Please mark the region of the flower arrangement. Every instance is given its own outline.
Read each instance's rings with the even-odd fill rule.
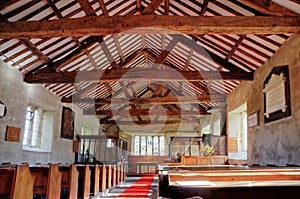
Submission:
[[[201,149],[201,153],[202,151],[203,155],[208,156],[214,155],[213,154],[215,151],[214,146],[209,146],[211,145],[207,144]]]

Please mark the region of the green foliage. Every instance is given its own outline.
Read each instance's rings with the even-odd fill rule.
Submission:
[[[202,151],[203,155],[208,156],[214,155],[213,154],[215,151],[214,146],[209,146],[211,145],[207,144],[201,149],[201,153]]]

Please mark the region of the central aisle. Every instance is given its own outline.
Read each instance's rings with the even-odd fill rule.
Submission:
[[[155,174],[148,174],[150,175],[135,176],[131,176],[127,177],[125,181],[121,184],[117,185],[112,188],[106,193],[101,192],[93,198],[96,199],[106,198],[106,199],[110,198],[111,199],[128,199],[132,198],[134,199],[138,198],[141,199],[145,198],[146,199],[150,199],[148,198],[154,199],[158,198],[158,176]]]

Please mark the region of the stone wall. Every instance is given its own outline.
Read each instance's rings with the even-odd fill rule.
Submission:
[[[252,164],[257,163],[262,165],[271,164],[283,165],[290,163],[300,164],[300,86],[299,82],[300,78],[300,35],[295,35],[290,38],[276,53],[271,59],[256,71],[254,80],[249,82],[242,82],[238,88],[228,95],[227,104],[227,112],[230,112],[244,103],[247,103],[247,113],[249,114],[259,110],[260,112],[260,124],[259,126],[248,129],[248,164]],[[292,114],[290,117],[282,119],[266,124],[264,122],[264,102],[263,85],[264,81],[274,67],[288,65],[289,68],[291,104]]]
[[[40,85],[31,85],[23,82],[23,75],[17,70],[0,61],[0,99],[7,107],[7,114],[4,118],[0,118],[0,163],[5,162],[9,162],[17,164],[24,162],[35,163],[39,162],[42,163],[70,163],[74,162],[74,154],[72,151],[73,142],[69,139],[60,138],[61,132],[61,124],[62,106],[68,106],[75,111],[75,138],[76,134],[80,134],[83,126],[88,127],[93,127],[94,133],[98,133],[99,125],[95,116],[84,116],[80,109],[70,104],[62,104],[59,97],[55,95],[42,86]],[[54,118],[52,144],[52,152],[36,152],[24,151],[22,148],[22,142],[24,131],[26,108],[29,103],[54,111]],[[20,142],[11,142],[5,141],[5,136],[6,126],[12,126],[21,128]]]

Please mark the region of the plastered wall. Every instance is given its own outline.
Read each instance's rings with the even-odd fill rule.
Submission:
[[[270,164],[285,165],[288,163],[300,164],[300,35],[295,35],[288,40],[277,52],[271,59],[255,72],[255,80],[248,82],[242,82],[236,90],[228,95],[227,104],[227,112],[229,112],[246,102],[247,104],[247,113],[249,114],[259,110],[260,112],[259,118],[261,122],[259,126],[248,129],[248,163],[251,164],[257,163],[263,165]],[[277,66],[283,66],[285,65],[289,65],[290,89],[292,116],[266,124],[264,122],[264,104],[263,83],[266,78],[273,68]]]
[[[84,116],[81,110],[70,104],[61,104],[59,97],[50,92],[41,85],[31,85],[23,82],[23,75],[17,70],[0,61],[0,99],[7,107],[7,114],[4,118],[0,118],[0,163],[5,162],[9,162],[16,164],[24,162],[33,163],[70,163],[74,162],[74,154],[72,151],[73,144],[72,140],[59,137],[61,134],[61,124],[62,106],[67,106],[71,108],[75,111],[75,133],[74,140],[77,133],[80,134],[83,126],[89,127],[93,127],[95,135],[98,132],[99,126],[97,119],[93,116]],[[26,110],[26,108],[29,103],[54,111],[52,152],[36,152],[24,151],[22,148],[22,142],[24,130],[24,125]],[[21,128],[20,142],[13,142],[5,141],[5,134],[7,125]]]

